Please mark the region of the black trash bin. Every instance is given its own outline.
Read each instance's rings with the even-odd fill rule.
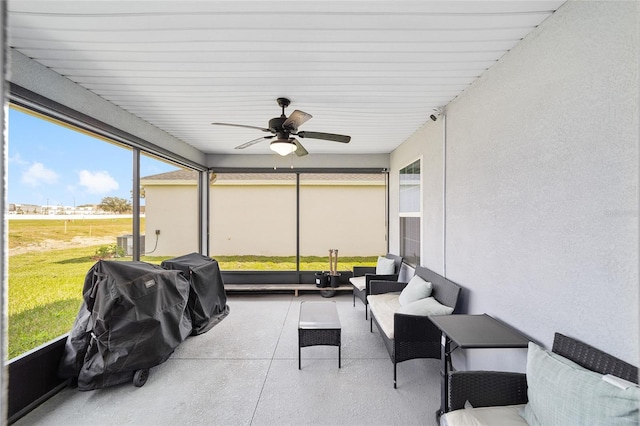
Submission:
[[[229,312],[224,285],[219,266],[216,260],[198,253],[193,253],[167,260],[160,263],[163,268],[182,271],[189,280],[190,286],[188,309],[192,322],[192,335],[197,335],[205,333],[225,318]]]
[[[91,390],[132,381],[137,386],[142,386],[147,379],[148,369],[166,361],[177,346],[188,337],[192,329],[191,319],[186,310],[189,296],[189,282],[181,272],[163,269],[159,266],[137,261],[98,261],[86,274],[83,290],[83,302],[72,329],[67,339],[59,370],[60,377],[76,381],[79,390]]]
[[[329,284],[329,274],[323,271],[315,273],[315,277],[316,287],[323,288],[327,287]]]

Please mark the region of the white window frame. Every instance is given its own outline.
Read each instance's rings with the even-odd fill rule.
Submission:
[[[424,161],[422,156],[419,157],[403,166],[398,171],[398,208],[399,220],[398,224],[399,240],[399,247],[400,255],[403,255],[402,248],[404,245],[404,236],[400,234],[402,227],[401,222],[403,218],[412,217],[416,217],[420,219],[419,242],[419,252],[417,262],[419,265],[422,261],[423,257],[423,228],[424,224],[423,215],[423,190],[424,186],[423,181],[424,177],[423,168]],[[401,199],[402,195],[402,188],[401,180],[402,171],[416,163],[418,163],[420,168],[418,211],[403,212]],[[412,258],[407,263],[413,266],[419,266],[413,264]]]

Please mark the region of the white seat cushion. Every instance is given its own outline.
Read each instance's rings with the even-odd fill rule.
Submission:
[[[360,291],[364,290],[366,287],[366,277],[364,276],[360,276],[358,277],[353,277],[349,279],[350,283]]]
[[[520,409],[524,408],[524,404],[520,405],[516,405],[492,407],[483,407],[457,410],[444,414],[441,418],[441,426],[448,426],[527,426],[527,422],[518,414]]]
[[[399,292],[393,292],[391,293],[387,293],[367,296],[368,303],[370,307],[371,312],[375,317],[382,330],[389,339],[394,339],[394,313],[400,308],[399,297]]]

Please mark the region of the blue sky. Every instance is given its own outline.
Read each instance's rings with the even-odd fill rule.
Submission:
[[[132,180],[132,151],[119,146],[14,109],[10,108],[8,128],[8,203],[26,204],[76,206],[87,204],[97,204],[105,197],[114,196],[131,200]],[[176,167],[147,156],[141,155],[141,177],[176,170]]]

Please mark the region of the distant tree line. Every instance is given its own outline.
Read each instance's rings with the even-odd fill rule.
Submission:
[[[103,211],[117,213],[117,214],[128,213],[132,211],[132,206],[130,202],[126,199],[117,197],[104,197],[98,207],[103,210]]]

